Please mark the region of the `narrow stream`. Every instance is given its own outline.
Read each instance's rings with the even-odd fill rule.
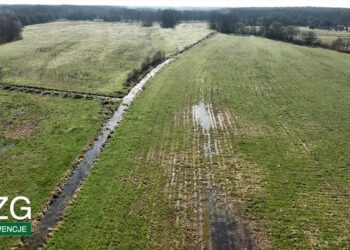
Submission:
[[[26,249],[37,249],[43,245],[51,228],[54,228],[58,222],[60,216],[69,203],[77,189],[83,181],[85,176],[89,173],[92,168],[95,161],[99,156],[110,135],[118,126],[118,125],[123,118],[125,113],[140,92],[142,92],[143,88],[148,81],[160,71],[163,67],[171,62],[175,58],[169,58],[151,71],[130,91],[128,95],[124,97],[121,104],[114,114],[112,118],[109,119],[103,127],[99,136],[92,146],[85,154],[82,160],[77,167],[60,194],[54,199],[48,211],[44,215],[39,223],[37,228],[33,235],[22,239]]]

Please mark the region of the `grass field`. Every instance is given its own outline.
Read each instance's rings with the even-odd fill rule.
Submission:
[[[161,29],[158,24],[150,28],[143,28],[139,23],[111,23],[89,22],[56,22],[52,23],[27,26],[24,30],[23,40],[0,46],[0,67],[2,67],[2,81],[22,85],[29,85],[59,89],[89,92],[110,93],[121,90],[128,73],[142,62],[145,57],[151,55],[158,50],[164,50],[167,54],[176,52],[176,50],[194,42],[209,33],[205,23],[184,23],[179,25],[174,29]]]
[[[31,200],[32,214],[34,216],[41,211],[43,205],[64,175],[72,166],[74,160],[94,137],[102,121],[101,106],[98,101],[86,101],[48,97],[27,94],[9,93],[0,90],[0,170],[0,192],[2,196],[8,196],[12,199],[17,196],[26,196]],[[9,249],[18,238],[0,237],[0,249]]]
[[[311,31],[315,32],[315,33],[322,43],[324,43],[328,45],[331,45],[333,41],[335,41],[337,38],[350,39],[350,32],[344,31],[327,30],[319,29],[309,29],[305,27],[300,27],[298,28],[302,31]]]
[[[81,189],[76,200],[66,213],[66,217],[49,243],[48,249],[92,249],[96,248],[123,249],[149,249],[192,248],[209,247],[211,233],[223,210],[230,220],[230,214],[241,224],[247,223],[259,248],[272,249],[305,249],[309,248],[344,249],[350,247],[350,195],[349,191],[350,167],[350,116],[349,55],[323,49],[303,47],[256,37],[247,37],[219,35],[185,54],[155,77],[134,104]]]

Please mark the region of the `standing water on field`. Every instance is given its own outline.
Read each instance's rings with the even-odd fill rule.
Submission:
[[[253,241],[251,240],[250,233],[246,225],[240,222],[235,218],[231,205],[227,200],[227,195],[224,190],[222,183],[216,183],[215,176],[212,167],[218,165],[218,159],[213,156],[221,156],[216,144],[218,139],[217,137],[218,133],[223,133],[220,126],[220,119],[215,117],[212,105],[213,104],[200,102],[199,104],[192,106],[192,112],[193,122],[197,131],[198,127],[201,131],[203,146],[203,151],[204,155],[209,161],[205,161],[201,167],[201,172],[206,180],[203,185],[205,191],[201,193],[202,197],[199,205],[201,211],[207,211],[208,214],[209,224],[210,245],[212,249],[253,249]]]
[[[204,155],[211,158],[213,154],[212,147],[210,132],[210,129],[215,128],[216,128],[216,125],[214,115],[212,109],[212,104],[205,104],[201,102],[201,103],[198,104],[193,106],[193,116],[195,123],[201,127],[202,129],[203,134],[206,138],[206,141],[205,141],[203,146],[204,150]]]

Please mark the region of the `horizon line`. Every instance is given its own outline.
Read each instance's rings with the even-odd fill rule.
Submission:
[[[63,3],[58,4],[42,3],[18,3],[14,4],[8,3],[0,3],[0,6],[8,5],[9,6],[23,5],[32,6],[84,6],[99,7],[97,6],[106,7],[113,7],[136,8],[171,8],[175,9],[179,8],[202,9],[206,9],[210,8],[214,9],[227,8],[329,8],[338,9],[336,8],[345,9],[350,9],[350,7],[330,6],[315,6],[309,5],[291,6],[293,5],[287,6],[180,6],[158,5],[121,5],[117,4],[113,5],[107,4],[85,4]]]

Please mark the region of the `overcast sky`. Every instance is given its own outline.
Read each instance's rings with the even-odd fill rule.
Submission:
[[[110,5],[133,6],[163,6],[186,7],[255,7],[265,7],[276,6],[280,7],[285,6],[310,6],[333,7],[345,7],[350,8],[350,0],[0,0],[0,4],[65,4],[88,5]]]

